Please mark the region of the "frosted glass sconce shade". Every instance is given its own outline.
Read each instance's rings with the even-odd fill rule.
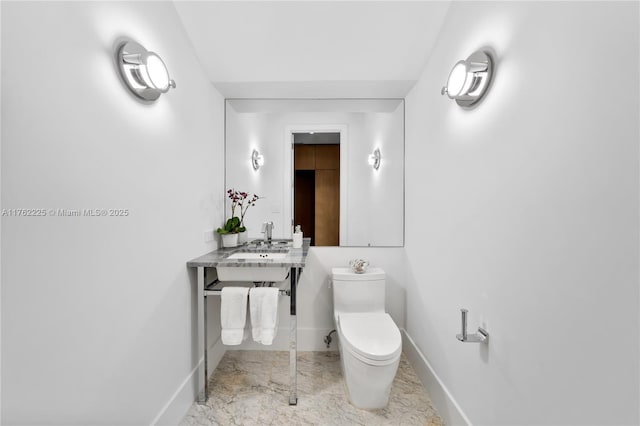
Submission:
[[[162,93],[166,93],[169,89],[177,87],[174,80],[170,79],[168,71],[163,61],[156,53],[148,51],[141,45],[133,41],[129,41],[121,45],[117,53],[117,59],[121,75],[125,83],[132,93],[143,100],[152,101],[157,99]]]
[[[451,71],[446,85],[441,89],[441,94],[455,100],[457,104],[463,107],[469,107],[480,101],[487,91],[490,84],[493,72],[493,61],[489,53],[482,51],[476,51],[465,60],[458,61]]]
[[[253,150],[251,158],[252,165],[254,169],[254,170],[258,170],[264,163],[264,157],[257,150]]]
[[[380,166],[381,160],[381,154],[379,149],[376,149],[373,153],[369,155],[368,160],[369,165],[370,165],[376,170],[378,170]]]

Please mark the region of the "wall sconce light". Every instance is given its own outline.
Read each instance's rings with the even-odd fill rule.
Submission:
[[[454,99],[459,106],[465,107],[469,107],[480,101],[486,92],[490,84],[493,72],[493,61],[488,52],[479,50],[475,52],[466,59],[457,62],[451,71],[446,85],[441,90],[442,95],[447,95],[450,99]]]
[[[252,165],[254,169],[254,170],[258,170],[264,163],[264,156],[260,154],[257,150],[253,150],[251,158]]]
[[[377,147],[374,152],[368,156],[368,164],[372,166],[375,170],[378,170],[380,166],[381,160],[381,155],[380,151]]]
[[[148,51],[141,45],[133,41],[129,41],[121,45],[117,53],[117,59],[121,75],[128,88],[132,91],[132,93],[143,100],[152,101],[156,100],[162,93],[166,93],[169,89],[177,87],[174,80],[170,79],[167,69],[163,61],[156,53]]]

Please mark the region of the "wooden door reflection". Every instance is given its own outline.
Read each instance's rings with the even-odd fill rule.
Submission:
[[[294,225],[301,225],[304,235],[311,238],[311,245],[318,246],[339,246],[340,236],[340,144],[326,144],[310,145],[294,144]]]

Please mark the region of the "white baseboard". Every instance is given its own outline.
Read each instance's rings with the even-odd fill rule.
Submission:
[[[175,425],[180,423],[197,397],[198,391],[197,378],[196,373],[205,367],[202,358],[197,366],[192,370],[151,423],[153,425]],[[207,356],[208,360],[208,373],[211,375],[219,363],[226,351],[226,347],[222,343],[219,338],[213,345],[208,348]]]
[[[214,344],[208,348],[208,372],[209,378],[213,373],[213,372],[217,367],[220,361],[224,355],[227,349],[222,343],[221,339],[219,337]]]
[[[426,358],[406,331],[402,329],[403,337],[403,350],[408,360],[414,369],[430,397],[435,407],[446,425],[471,425],[470,421],[464,413],[449,391],[439,378]]]

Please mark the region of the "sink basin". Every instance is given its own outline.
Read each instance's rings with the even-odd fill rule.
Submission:
[[[243,252],[232,253],[227,259],[237,260],[237,264],[232,266],[217,266],[218,279],[221,281],[247,281],[260,282],[264,281],[275,282],[285,280],[289,271],[289,267],[277,266],[269,266],[268,263],[277,261],[283,259],[287,256],[287,252]]]

